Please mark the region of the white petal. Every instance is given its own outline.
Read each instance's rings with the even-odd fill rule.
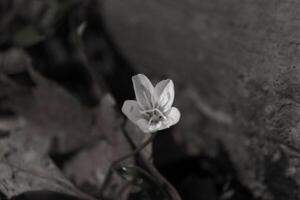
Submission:
[[[168,111],[171,107],[173,103],[175,94],[173,81],[169,79],[161,81],[155,86],[155,90],[158,100],[157,99],[158,105],[163,112],[164,112]]]
[[[180,119],[181,115],[179,111],[176,107],[172,107],[170,111],[167,116],[167,126],[169,127],[177,123],[178,123],[178,122]]]
[[[155,96],[154,88],[152,84],[146,76],[142,74],[138,74],[132,77],[132,78],[135,94],[137,101],[141,107],[141,108],[145,110],[152,109],[154,104]]]
[[[159,128],[158,130],[161,130],[169,128],[171,126],[167,123],[163,123]]]
[[[143,119],[139,119],[136,123],[139,128],[145,133],[150,133],[155,131],[156,130],[152,130],[151,131],[150,126],[147,120]]]
[[[177,108],[173,107],[172,107],[167,116],[167,120],[160,124],[160,126],[154,127],[157,129],[153,130],[152,131],[152,132],[161,130],[169,128],[171,126],[177,124],[180,119],[180,115],[181,117],[179,110]],[[151,130],[151,127],[150,128]]]
[[[122,107],[122,111],[131,121],[135,123],[140,119],[142,118],[142,117],[139,111],[138,103],[136,101],[132,100],[128,100],[126,101],[125,101]]]

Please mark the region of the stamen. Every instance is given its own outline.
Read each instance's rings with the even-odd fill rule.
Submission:
[[[156,108],[155,110],[159,113],[159,115],[163,117],[164,120],[168,119],[164,116],[164,115],[160,110]]]
[[[141,112],[141,114],[145,114],[151,112],[151,114],[154,110],[155,109],[151,109],[147,110],[143,110],[139,112]]]
[[[153,116],[149,119],[148,124],[150,126],[153,120]]]

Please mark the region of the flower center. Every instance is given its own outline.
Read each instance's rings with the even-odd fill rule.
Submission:
[[[142,115],[143,113],[144,115],[148,121],[149,126],[150,125],[154,125],[158,124],[162,121],[167,119],[163,113],[164,112],[162,112],[157,108],[154,109],[142,111]]]

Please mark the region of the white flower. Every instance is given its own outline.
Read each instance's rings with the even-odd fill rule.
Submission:
[[[175,94],[173,81],[169,79],[160,81],[155,87],[152,84],[146,76],[142,74],[138,74],[132,77],[136,100],[126,100],[123,105],[122,112],[135,124],[144,132],[148,133],[168,128],[178,122],[180,118],[180,113],[178,109],[172,106],[174,99]]]

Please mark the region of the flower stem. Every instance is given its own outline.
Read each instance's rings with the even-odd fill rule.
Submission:
[[[120,163],[125,160],[136,155],[137,154],[145,148],[152,142],[155,137],[157,133],[158,132],[154,132],[148,139],[134,150],[134,151],[123,156],[113,162],[110,167],[106,177],[102,185],[100,192],[100,194],[104,194],[103,193],[108,185],[109,181],[111,178],[113,173],[117,168]]]
[[[135,155],[141,151],[149,145],[153,140],[157,133],[156,131],[155,133],[151,133],[153,134],[143,143],[132,152],[128,154],[123,156],[115,161],[114,161],[112,165],[116,167],[117,167],[118,164],[127,159]]]

